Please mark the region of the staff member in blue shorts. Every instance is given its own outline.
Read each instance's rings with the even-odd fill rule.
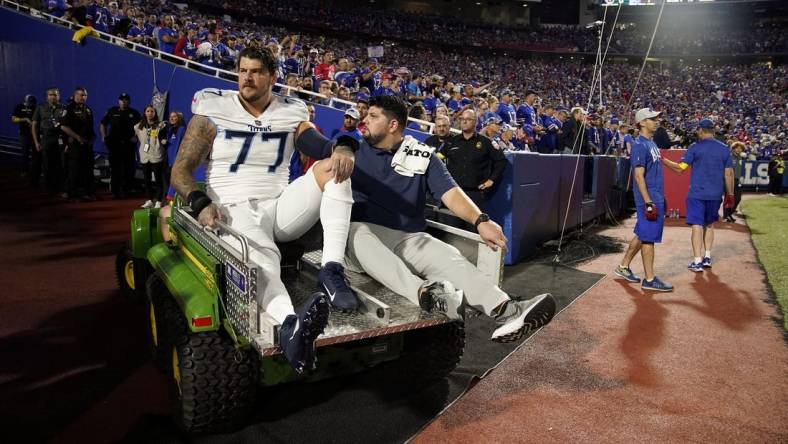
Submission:
[[[692,244],[694,259],[687,267],[694,272],[702,272],[704,268],[712,268],[711,251],[714,239],[713,223],[718,220],[723,191],[725,191],[725,208],[732,208],[735,201],[733,191],[734,174],[731,153],[727,146],[714,138],[715,132],[714,123],[708,119],[702,119],[698,125],[698,142],[691,145],[679,163],[663,159],[665,166],[679,173],[684,173],[691,165],[692,171],[689,192],[686,202],[687,210],[686,223],[692,227]]]
[[[635,237],[631,241],[620,265],[613,272],[630,282],[641,282],[641,287],[645,290],[669,292],[673,290],[673,286],[660,280],[654,273],[654,265],[655,243],[660,243],[662,239],[665,209],[662,165],[660,152],[653,139],[653,135],[659,125],[658,117],[662,113],[645,107],[637,111],[635,116],[636,124],[640,129],[640,135],[634,142],[631,155],[631,161],[636,185],[634,195],[637,211],[637,220],[634,230]],[[642,280],[630,270],[630,263],[640,250],[646,278]]]

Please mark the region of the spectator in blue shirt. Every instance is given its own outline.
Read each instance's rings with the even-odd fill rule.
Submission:
[[[64,0],[46,0],[44,3],[44,11],[47,13],[56,17],[62,17],[67,9],[67,2]]]
[[[555,111],[554,107],[551,105],[546,105],[541,109],[541,113],[539,121],[540,125],[544,127],[544,132],[538,142],[537,148],[540,153],[552,153],[557,151],[558,138],[558,134],[562,127],[562,123],[558,118],[554,117]]]
[[[109,21],[110,15],[109,11],[105,6],[105,0],[97,0],[87,8],[86,20],[88,21],[88,25],[92,26],[96,30],[105,33],[109,31]]]
[[[508,124],[516,124],[516,111],[514,107],[511,103],[512,97],[512,92],[507,89],[501,92],[501,96],[500,101],[496,110],[497,115],[499,116],[503,123]]]
[[[725,208],[731,208],[734,202],[733,189],[733,165],[729,147],[715,139],[715,124],[709,119],[704,119],[699,122],[697,132],[698,141],[690,146],[679,164],[664,158],[663,163],[675,172],[682,173],[692,166],[690,186],[686,202],[687,209],[686,223],[692,227],[691,239],[694,256],[693,262],[688,265],[689,269],[695,272],[703,272],[704,268],[712,268],[711,251],[714,239],[713,225],[719,218],[719,211],[723,193],[725,194]]]
[[[174,196],[175,192],[171,185],[171,169],[177,155],[181,141],[185,132],[185,125],[183,115],[180,111],[174,111],[170,113],[168,121],[163,129],[159,133],[160,144],[166,151],[166,155],[167,163],[164,170],[164,189],[167,190],[167,198]]]
[[[544,131],[544,128],[539,124],[537,115],[533,105],[539,98],[538,94],[532,90],[527,90],[522,104],[516,109],[516,115],[517,123],[522,126],[531,139],[536,140],[538,135]]]
[[[615,274],[633,283],[641,282],[641,286],[644,290],[661,291],[673,291],[673,286],[660,280],[655,274],[654,267],[655,244],[661,242],[664,224],[665,206],[662,161],[660,151],[652,139],[659,124],[658,118],[661,112],[642,107],[635,115],[635,119],[640,128],[640,135],[635,142],[631,158],[631,164],[635,181],[634,194],[637,212],[637,220],[634,231],[635,235],[631,241],[620,265],[614,270]],[[641,253],[645,275],[643,280],[632,272],[630,265],[637,252]]]
[[[492,249],[505,248],[507,241],[500,226],[479,210],[453,180],[444,165],[435,154],[435,149],[403,134],[408,119],[405,102],[396,97],[380,96],[371,101],[362,143],[355,155],[355,166],[351,177],[354,200],[347,249],[348,265],[362,270],[388,288],[426,310],[439,312],[454,320],[463,320],[464,303],[495,319],[492,341],[510,341],[521,337],[528,327],[536,328],[550,321],[555,311],[555,301],[548,293],[517,303],[493,283],[453,247],[425,233],[426,223],[424,216],[427,194],[442,202],[457,216],[476,227],[482,240]]]
[[[174,54],[175,45],[179,37],[178,32],[174,29],[173,18],[169,15],[164,17],[164,24],[158,31],[157,40],[158,38],[158,47],[160,51],[169,54]]]
[[[362,134],[358,127],[360,119],[360,113],[354,106],[346,110],[343,117],[343,123],[341,128],[337,128],[333,130],[330,136],[331,139],[335,140],[341,136],[346,135],[352,137],[358,141],[362,140]]]

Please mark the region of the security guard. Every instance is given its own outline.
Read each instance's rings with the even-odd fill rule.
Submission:
[[[115,198],[119,198],[130,193],[133,186],[134,176],[136,165],[135,155],[137,147],[134,127],[141,119],[141,114],[136,110],[130,107],[130,97],[128,93],[122,93],[119,97],[119,105],[109,109],[101,120],[100,131],[102,140],[109,150],[109,157],[111,172],[111,190]]]
[[[462,134],[456,135],[444,144],[440,154],[445,158],[448,171],[462,189],[483,212],[486,200],[486,194],[501,178],[507,163],[502,151],[495,149],[490,139],[476,132],[476,124],[477,118],[474,110],[469,109],[463,112],[460,117],[460,127]]]
[[[27,94],[23,102],[16,106],[12,115],[12,123],[19,125],[19,140],[22,151],[22,177],[27,176],[31,184],[37,185],[40,174],[41,165],[40,156],[35,149],[32,139],[31,128],[32,117],[36,108],[37,100],[32,94]]]
[[[77,87],[74,92],[73,101],[66,108],[66,113],[61,122],[61,129],[67,137],[66,149],[67,173],[66,187],[68,196],[71,200],[78,199],[78,190],[81,186],[84,190],[83,200],[95,200],[93,189],[93,144],[95,137],[93,111],[86,105],[87,93],[85,87]]]
[[[60,94],[57,88],[52,87],[47,90],[47,102],[38,106],[33,114],[32,127],[33,141],[37,151],[42,154],[44,179],[46,190],[51,197],[61,189],[63,180],[62,150],[63,140],[60,128],[60,122],[64,115],[65,107],[60,101]]]

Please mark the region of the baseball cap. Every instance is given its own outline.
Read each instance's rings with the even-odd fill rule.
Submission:
[[[369,95],[365,94],[367,93],[359,92],[357,95],[357,99],[356,97],[357,102],[369,103]]]
[[[516,129],[516,127],[511,125],[507,123],[508,124],[504,124],[502,128],[502,132],[511,131],[515,131]]]
[[[501,96],[507,95],[511,95],[512,93],[512,91],[508,89],[505,89],[501,91]]]
[[[619,119],[614,117],[610,120],[610,124],[618,124],[620,123]]]
[[[698,128],[707,129],[714,129],[715,127],[714,123],[712,120],[708,119],[701,119],[698,124]]]
[[[368,62],[371,64],[376,64],[378,63],[378,59],[374,57],[372,57],[368,59]]]
[[[349,116],[353,118],[354,119],[359,120],[360,118],[360,114],[358,110],[354,107],[351,107],[345,111],[344,116]]]
[[[309,52],[312,53],[317,53],[315,54],[319,53],[319,50],[316,48],[311,48]]]
[[[131,99],[129,94],[125,92],[122,92],[118,98],[120,100],[128,100],[130,101]]]
[[[484,123],[485,125],[496,124],[500,124],[502,121],[502,119],[496,115],[492,115],[488,117],[487,118]]]
[[[660,111],[655,111],[648,108],[642,108],[636,112],[635,119],[636,123],[639,123],[644,120],[651,118],[656,117],[662,114]]]

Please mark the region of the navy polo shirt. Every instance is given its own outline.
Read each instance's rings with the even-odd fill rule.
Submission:
[[[440,200],[444,193],[457,186],[444,165],[435,155],[431,156],[426,173],[407,176],[397,173],[391,165],[392,159],[399,146],[394,150],[388,151],[377,149],[363,141],[355,155],[355,166],[351,177],[354,201],[351,218],[353,222],[365,222],[407,232],[419,232],[427,229],[424,214],[427,193],[431,194],[436,200]]]
[[[721,200],[724,189],[724,169],[733,167],[730,151],[726,145],[714,139],[705,139],[692,144],[683,157],[683,161],[692,167],[688,198],[703,200]]]
[[[632,149],[631,158],[631,164],[633,171],[637,167],[644,167],[645,171],[645,180],[648,193],[653,203],[659,204],[664,202],[663,171],[660,151],[654,141],[643,136],[639,136],[635,141]],[[636,206],[643,206],[645,203],[633,176],[633,183],[634,195]]]

